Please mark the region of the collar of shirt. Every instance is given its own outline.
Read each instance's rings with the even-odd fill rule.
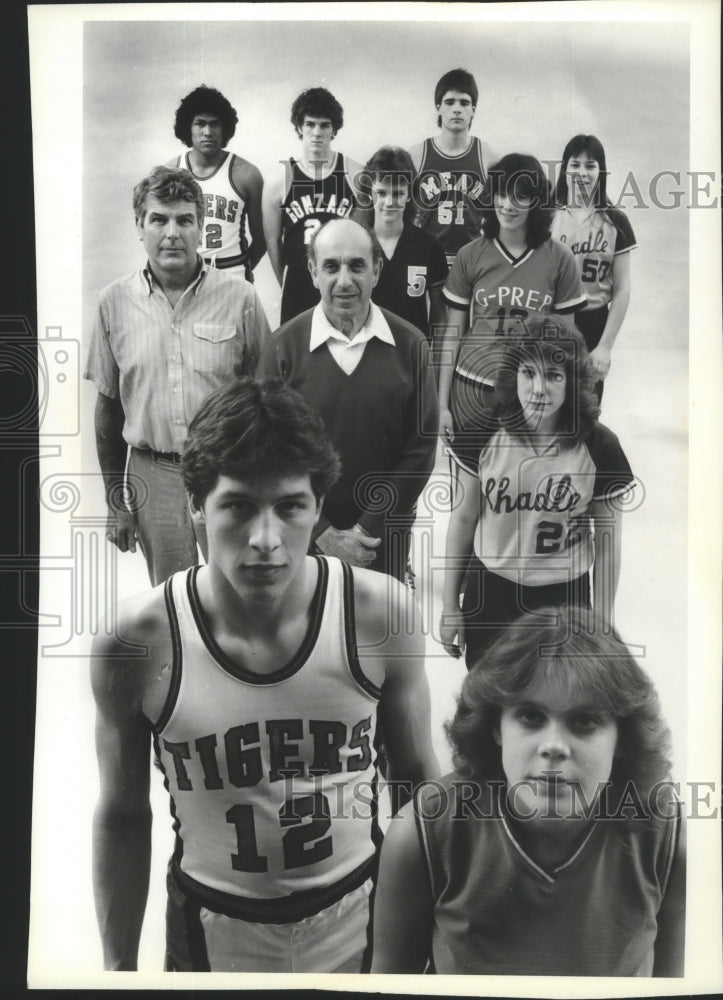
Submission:
[[[394,347],[396,343],[391,330],[382,312],[375,304],[370,302],[370,308],[367,320],[361,330],[350,340],[330,323],[321,304],[315,307],[312,317],[309,349],[311,353],[326,343],[334,360],[347,375],[351,374],[361,361],[366,345],[374,337]]]
[[[199,269],[196,275],[184,291],[193,288],[193,295],[197,294],[208,272],[208,268],[200,255],[197,255],[197,265]],[[162,287],[153,273],[148,259],[145,265],[142,269],[141,273],[144,279],[148,289],[149,296],[157,289],[162,290]]]

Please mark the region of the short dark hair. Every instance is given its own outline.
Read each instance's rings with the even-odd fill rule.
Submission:
[[[469,94],[475,108],[478,102],[479,92],[474,76],[467,70],[460,68],[456,68],[444,74],[439,80],[435,88],[434,100],[436,108],[440,105],[445,93],[452,91]]]
[[[602,209],[610,206],[606,188],[607,180],[607,170],[605,153],[603,145],[595,135],[576,134],[567,144],[563,152],[562,162],[555,190],[555,200],[561,206],[566,206],[568,199],[568,187],[566,175],[567,166],[570,159],[578,156],[582,153],[586,153],[598,163],[600,171],[597,185],[594,194],[595,207]]]
[[[175,136],[188,147],[192,147],[191,128],[193,120],[198,114],[207,113],[213,114],[221,120],[223,135],[223,143],[226,144],[234,136],[238,119],[237,113],[226,97],[219,91],[203,84],[184,97],[176,111],[174,129]]]
[[[373,208],[372,189],[375,183],[382,181],[397,182],[402,179],[409,185],[409,199],[404,209],[403,218],[405,222],[410,222],[416,211],[412,196],[412,185],[417,173],[409,153],[401,147],[386,145],[377,150],[370,158],[356,178],[360,196],[359,200],[362,207]]]
[[[200,508],[222,474],[237,478],[264,475],[309,475],[312,489],[318,501],[338,479],[341,471],[340,461],[330,442],[321,418],[296,391],[279,381],[259,383],[248,377],[242,377],[217,389],[206,398],[190,424],[182,459],[182,472],[185,486],[194,506]]]
[[[503,708],[519,704],[531,686],[539,681],[554,683],[614,718],[618,726],[618,747],[610,779],[619,793],[632,781],[643,802],[654,786],[670,773],[671,736],[661,714],[659,699],[653,684],[614,629],[602,627],[588,608],[547,608],[520,617],[506,628],[465,677],[454,718],[444,726],[453,751],[454,766],[462,775],[479,779],[504,779],[501,750],[495,738]],[[550,624],[539,624],[543,615]]]
[[[561,315],[534,315],[518,321],[504,339],[504,348],[496,378],[496,397],[493,412],[502,425],[518,436],[526,434],[526,428],[517,392],[517,373],[521,363],[527,360],[552,362],[564,368],[566,376],[566,397],[560,412],[559,429],[570,444],[585,440],[599,417],[600,409],[595,390],[597,377],[582,336],[570,319]]]
[[[133,206],[136,222],[143,224],[148,196],[152,196],[164,203],[179,201],[186,201],[195,205],[198,224],[202,226],[205,213],[205,199],[200,186],[188,170],[163,166],[157,166],[135,186],[133,194]]]
[[[550,236],[554,210],[550,183],[539,161],[529,154],[511,153],[504,156],[489,169],[482,196],[483,208],[481,214],[482,220],[481,224],[484,234],[490,238],[499,236],[500,226],[494,207],[494,196],[512,192],[516,195],[531,199],[532,205],[527,221],[526,235],[528,247],[535,249],[543,244]]]
[[[294,101],[292,105],[290,119],[298,135],[301,136],[301,129],[305,117],[328,118],[332,124],[334,135],[343,127],[343,108],[333,95],[326,89],[322,87],[317,87],[302,91]]]
[[[307,247],[307,258],[316,265],[316,243],[319,236],[327,227],[341,221],[346,221],[354,223],[369,238],[372,255],[372,262],[375,267],[381,259],[383,252],[377,236],[373,229],[363,225],[355,220],[336,220],[332,219],[322,225],[313,231]]]

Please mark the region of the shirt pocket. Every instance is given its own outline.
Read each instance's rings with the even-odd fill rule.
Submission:
[[[193,323],[193,366],[196,371],[206,373],[214,373],[220,376],[230,376],[235,362],[241,358],[237,356],[237,331],[235,325]]]

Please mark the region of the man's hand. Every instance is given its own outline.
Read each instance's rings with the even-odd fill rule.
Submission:
[[[381,539],[366,534],[358,525],[351,529],[338,529],[330,526],[316,538],[316,543],[320,550],[326,555],[337,557],[354,566],[367,567],[375,560],[377,547],[381,544]]]
[[[112,507],[108,507],[105,537],[119,548],[121,552],[131,551],[135,553],[137,537],[134,516],[128,510],[117,510]]]
[[[455,658],[460,658],[465,648],[464,619],[462,612],[458,610],[450,612],[443,611],[440,620],[440,636],[441,642],[446,652]]]

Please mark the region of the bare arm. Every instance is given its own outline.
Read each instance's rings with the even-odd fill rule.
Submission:
[[[601,500],[593,501],[592,512],[595,534],[595,556],[593,570],[594,610],[595,616],[599,621],[611,623],[613,619],[614,602],[620,575],[622,523],[622,514],[619,508],[619,504],[614,498],[610,500]]]
[[[630,298],[630,253],[623,253],[614,257],[612,265],[612,298],[604,330],[598,346],[590,353],[597,374],[600,379],[604,379],[608,372],[611,360],[611,351],[620,330],[628,309]]]
[[[388,760],[392,807],[394,811],[411,797],[415,787],[423,781],[438,776],[439,766],[432,747],[430,727],[430,695],[424,664],[424,639],[419,620],[419,610],[408,590],[391,577],[371,571],[354,570],[354,587],[358,653],[362,670],[381,687],[378,716]]]
[[[466,568],[473,550],[474,533],[480,518],[480,488],[478,478],[460,467],[458,471],[457,492],[448,527],[445,551],[445,568],[443,590],[443,607],[440,625],[440,637],[445,651],[457,659],[461,656],[465,644],[463,623],[460,608],[460,593]]]
[[[684,976],[685,942],[686,883],[686,830],[684,817],[681,815],[681,826],[677,850],[666,892],[657,917],[658,930],[655,942],[653,977],[680,977]]]
[[[99,769],[100,793],[93,821],[93,878],[96,913],[103,946],[104,966],[107,970],[134,970],[147,898],[151,855],[151,813],[149,797],[151,726],[140,710],[140,693],[137,689],[137,668],[120,658],[116,640],[103,635],[94,643],[91,679],[96,705],[96,751]]]
[[[282,260],[282,229],[283,211],[282,204],[286,190],[286,165],[281,165],[280,170],[274,172],[264,185],[262,196],[262,218],[266,247],[273,270],[280,285],[282,284],[284,267]]]
[[[422,973],[431,951],[434,906],[427,872],[416,827],[412,804],[410,802],[392,819],[383,843],[374,906],[374,931],[372,973]]]
[[[120,400],[109,397],[99,391],[95,409],[95,431],[97,455],[105,486],[107,513],[106,535],[122,551],[136,551],[136,535],[133,515],[127,509],[123,503],[122,497],[127,446],[122,434],[125,417]]]
[[[452,420],[449,408],[454,367],[459,345],[466,334],[469,326],[469,310],[449,307],[446,325],[442,327],[442,337],[440,357],[439,382],[440,434],[445,438],[451,438],[452,432]]]
[[[248,223],[251,240],[248,250],[248,262],[251,269],[255,268],[266,252],[266,241],[264,235],[262,216],[262,201],[263,179],[259,169],[249,162],[237,156],[232,173],[233,184],[243,196],[248,210]]]

